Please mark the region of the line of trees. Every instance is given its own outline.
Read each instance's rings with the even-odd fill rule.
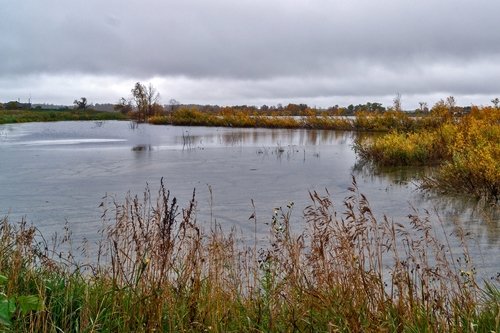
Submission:
[[[398,93],[393,100],[393,105],[385,108],[382,103],[374,102],[368,102],[364,104],[352,105],[345,107],[341,107],[337,105],[324,109],[319,109],[314,107],[310,107],[306,104],[297,104],[291,103],[285,106],[279,104],[275,106],[270,106],[264,105],[259,108],[255,106],[239,105],[227,107],[212,105],[182,105],[174,99],[171,99],[169,105],[165,106],[160,105],[160,95],[150,82],[147,86],[137,81],[131,90],[128,98],[122,97],[114,107],[114,110],[130,116],[138,122],[147,122],[150,117],[157,116],[162,116],[187,107],[199,111],[214,114],[224,114],[234,112],[241,112],[249,114],[271,115],[298,116],[316,115],[325,114],[337,116],[352,116],[361,112],[366,113],[377,113],[389,111],[403,111],[401,94]],[[453,114],[464,114],[469,112],[471,108],[467,106],[463,107],[457,106],[453,95],[435,104]],[[419,106],[413,112],[417,114],[430,113],[431,110],[426,102],[419,102]],[[491,100],[495,107],[499,108],[500,104],[499,97]],[[75,100],[75,104],[79,109],[84,99],[83,97],[80,102]]]

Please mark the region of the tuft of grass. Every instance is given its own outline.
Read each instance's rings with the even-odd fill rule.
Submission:
[[[225,232],[215,223],[206,231],[196,220],[195,194],[184,209],[180,209],[176,200],[162,184],[156,197],[147,188],[142,197],[129,195],[122,204],[109,197],[105,204],[103,236],[95,263],[88,266],[77,265],[67,253],[56,252],[30,227],[23,222],[16,227],[3,220],[0,225],[0,272],[9,282],[4,292],[10,295],[37,295],[44,307],[16,313],[12,319],[12,326],[0,328],[16,331],[57,332],[63,331],[86,332],[104,331],[225,332],[344,331],[348,332],[413,331],[494,331],[499,329],[499,291],[496,285],[487,283],[483,289],[476,282],[473,264],[469,257],[465,234],[458,232],[457,236],[463,247],[462,253],[452,253],[450,247],[437,236],[437,230],[429,216],[420,217],[415,211],[407,221],[394,222],[388,218],[376,219],[367,199],[359,190],[354,179],[348,196],[337,209],[328,194],[310,193],[311,205],[304,211],[303,230],[299,233],[291,232],[290,223],[293,205],[276,209],[269,221],[268,245],[261,248],[238,240],[234,231]],[[63,237],[61,244],[70,241]]]

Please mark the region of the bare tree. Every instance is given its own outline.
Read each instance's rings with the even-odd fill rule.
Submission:
[[[500,104],[500,100],[498,97],[491,100],[491,101],[493,104],[495,108],[499,108]]]
[[[170,98],[169,104],[169,108],[170,112],[172,112],[176,111],[176,110],[180,104],[177,100],[172,98],[171,100]]]
[[[450,113],[453,114],[454,110],[455,112],[456,103],[455,98],[452,96],[450,96],[446,98],[446,105],[448,108]]]
[[[402,98],[400,93],[398,92],[393,100],[393,107],[394,111],[402,111],[401,100]]]
[[[139,82],[137,82],[134,87],[131,91],[137,109],[139,121],[145,121],[154,114],[155,107],[158,103],[160,99],[160,96],[156,89],[150,83],[147,87]]]
[[[131,101],[126,99],[122,97],[118,102],[118,103],[114,105],[114,110],[117,111],[121,112],[123,114],[127,114],[131,112],[133,110]]]
[[[428,112],[429,108],[428,110],[428,104],[425,102],[419,102],[419,111],[424,112]]]

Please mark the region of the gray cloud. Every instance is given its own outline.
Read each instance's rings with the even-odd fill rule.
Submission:
[[[144,0],[123,1],[79,0],[68,2],[57,0],[38,1],[34,0],[14,1],[0,0],[0,72],[1,82],[18,82],[18,88],[11,85],[1,86],[3,94],[14,94],[24,90],[43,91],[56,99],[56,94],[33,82],[33,78],[62,84],[61,95],[65,84],[73,84],[76,91],[93,92],[87,86],[75,86],[82,81],[109,84],[101,88],[102,96],[116,97],[109,78],[127,82],[156,79],[180,84],[187,92],[165,83],[168,93],[194,98],[189,91],[196,91],[197,99],[217,102],[216,95],[222,100],[258,101],[288,99],[340,99],[349,96],[370,96],[386,98],[398,91],[413,96],[446,93],[468,96],[500,94],[500,42],[499,2],[494,0],[420,0],[353,0],[349,1],[251,0],[174,1]],[[122,94],[128,94],[129,87]]]

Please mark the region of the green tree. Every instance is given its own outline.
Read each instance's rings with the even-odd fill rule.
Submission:
[[[382,103],[372,102],[374,103],[368,102],[367,101],[366,106],[367,111],[372,112],[381,112],[385,111],[385,107],[382,106]]]
[[[73,104],[74,104],[76,109],[80,110],[84,110],[88,108],[87,102],[87,98],[85,97],[81,97],[80,100],[74,100]]]
[[[500,103],[500,99],[498,97],[491,100],[491,101],[493,104],[495,108],[499,108]]]

